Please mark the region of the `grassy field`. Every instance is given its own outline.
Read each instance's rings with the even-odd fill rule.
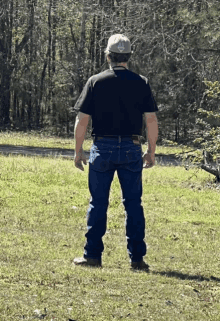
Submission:
[[[33,158],[20,156],[14,157],[0,156],[0,219],[1,223],[0,244],[0,321],[41,319],[65,321],[72,320],[82,321],[133,320],[147,321],[174,320],[202,320],[213,321],[220,320],[220,261],[219,257],[220,231],[220,211],[219,192],[211,182],[214,178],[205,172],[194,169],[185,170],[181,167],[168,167],[156,166],[152,169],[143,171],[143,195],[142,199],[146,220],[146,240],[148,244],[148,252],[146,259],[150,266],[150,273],[131,271],[127,254],[124,225],[124,209],[121,203],[121,195],[120,186],[116,174],[112,184],[108,212],[108,229],[104,239],[103,269],[77,267],[72,264],[74,257],[82,255],[85,240],[84,236],[86,229],[86,214],[90,196],[88,188],[88,164],[85,168],[85,172],[81,172],[74,168],[73,161],[56,158]]]

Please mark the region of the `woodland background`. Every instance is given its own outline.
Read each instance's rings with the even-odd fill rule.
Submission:
[[[220,152],[220,82],[220,0],[214,0],[88,0],[0,0],[0,130],[49,130],[56,134],[73,134],[76,113],[72,109],[86,81],[92,74],[100,72],[108,68],[104,54],[108,39],[113,33],[124,33],[131,39],[133,54],[128,67],[133,71],[142,74],[148,78],[160,111],[158,115],[161,142],[169,140],[178,142],[194,144],[198,148],[205,148],[215,153]]]

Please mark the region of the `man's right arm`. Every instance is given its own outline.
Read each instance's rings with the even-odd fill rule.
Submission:
[[[145,153],[143,157],[144,163],[144,168],[149,168],[155,165],[155,156],[156,144],[158,136],[158,125],[156,113],[152,112],[150,113],[146,113],[145,111],[144,116],[144,118],[146,126],[148,142],[148,149],[146,153]]]

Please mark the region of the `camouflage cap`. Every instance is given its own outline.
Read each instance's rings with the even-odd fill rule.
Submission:
[[[125,35],[121,34],[117,34],[113,35],[109,38],[107,47],[105,51],[106,52],[110,51],[111,52],[124,54],[131,53],[131,45],[130,41]]]

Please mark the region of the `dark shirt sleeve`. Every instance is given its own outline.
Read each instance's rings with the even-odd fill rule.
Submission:
[[[92,86],[91,82],[91,78],[89,78],[89,79],[84,87],[82,92],[77,101],[74,107],[74,109],[77,113],[80,112],[90,115],[92,115],[93,103]]]
[[[142,77],[145,81],[145,86],[143,102],[142,109],[142,113],[148,112],[147,113],[153,112],[157,112],[158,111],[158,107],[155,100],[153,95],[149,84],[148,79],[142,76]]]

